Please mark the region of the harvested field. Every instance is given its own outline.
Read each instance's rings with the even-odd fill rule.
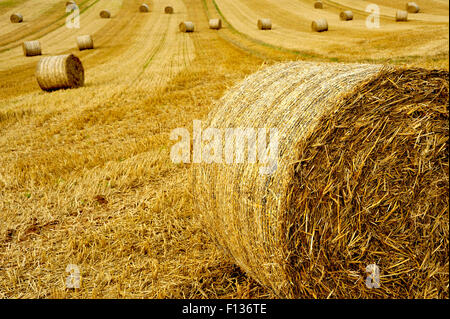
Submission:
[[[418,1],[420,12],[408,15],[408,23],[395,22],[396,10],[406,10],[406,1],[372,0],[381,8],[381,29],[366,30],[365,1],[351,0],[324,1],[324,9],[315,9],[312,0],[152,0],[150,12],[140,13],[141,0],[76,0],[80,13],[80,29],[66,27],[66,0],[7,0],[0,4],[0,183],[0,298],[277,298],[281,297],[326,298],[448,298],[448,196],[443,195],[448,185],[448,148],[443,146],[448,138],[448,109],[443,108],[448,91],[448,2],[441,0]],[[279,167],[290,176],[283,185],[284,205],[297,212],[286,218],[286,210],[273,208],[273,219],[265,219],[263,210],[253,217],[260,232],[250,233],[243,219],[244,196],[224,207],[204,194],[213,194],[211,180],[228,178],[230,185],[237,185],[224,166],[211,179],[193,187],[197,169],[212,169],[190,163],[176,164],[171,160],[171,149],[176,141],[169,139],[174,129],[185,128],[191,133],[194,119],[206,122],[221,110],[222,101],[257,77],[263,95],[259,108],[278,96],[287,108],[290,96],[294,107],[299,87],[265,90],[271,82],[276,87],[279,62],[296,64],[301,60],[319,70],[321,63],[331,63],[319,84],[310,90],[311,112],[321,103],[321,94],[340,97],[313,117],[316,134],[301,135],[297,124],[289,122],[295,136],[287,149],[297,162]],[[80,59],[84,70],[84,85],[67,85],[64,69],[55,69],[55,84],[42,91],[36,72],[40,59],[74,54]],[[381,270],[380,290],[364,287],[366,262],[377,263]],[[258,95],[248,86],[248,96],[243,96],[218,123],[237,123],[247,112],[235,115],[241,105]],[[226,239],[211,224],[211,217],[220,215],[216,227],[226,218],[242,218]],[[83,280],[80,289],[66,288],[67,265],[78,265]],[[24,57],[22,43],[37,40],[42,46],[42,56]],[[262,203],[261,194],[271,188],[249,175],[241,179],[260,188],[253,190],[255,202]],[[88,34],[95,40],[95,50],[80,50],[75,39]],[[328,32],[311,32],[311,21],[325,18],[329,24]],[[275,236],[275,225],[295,225],[286,237]],[[255,23],[261,18],[271,18],[272,31],[260,31]],[[180,32],[179,23],[190,20],[196,27],[192,34]],[[353,21],[341,21],[339,13],[348,10],[354,13]],[[10,15],[21,12],[24,22],[11,24]],[[276,113],[254,116],[255,123],[262,123]],[[221,30],[210,29],[211,19],[221,19]],[[210,217],[198,207],[215,205]],[[101,19],[98,14],[107,8],[112,19]],[[229,189],[227,185],[218,194],[222,204]],[[279,258],[292,251],[283,270]],[[239,234],[247,236],[236,246],[230,244]],[[351,95],[355,87],[362,87],[363,96]],[[272,274],[265,262],[271,262],[277,271]],[[354,72],[344,63],[358,63]],[[329,176],[328,159],[336,173]],[[334,106],[343,112],[331,117]],[[173,14],[166,14],[166,6],[174,7]],[[292,120],[303,118],[294,110]],[[254,172],[244,165],[239,172]],[[349,133],[348,122],[357,123]],[[349,79],[344,85],[337,74]],[[351,110],[358,105],[363,106],[358,113]],[[270,248],[281,255],[269,256]],[[316,261],[321,267],[310,271]],[[321,146],[324,139],[330,147]],[[257,262],[264,263],[255,271]]]

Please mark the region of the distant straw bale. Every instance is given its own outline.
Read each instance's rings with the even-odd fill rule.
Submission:
[[[23,22],[23,16],[19,13],[15,13],[11,15],[10,18],[11,23],[19,23]]]
[[[267,18],[262,18],[264,19],[258,19],[257,24],[258,29],[263,30],[271,30],[272,28],[272,24],[271,20]]]
[[[315,1],[314,6],[314,8],[319,9],[323,9],[323,2],[321,1]]]
[[[91,35],[83,35],[77,37],[77,45],[80,51],[84,50],[93,49],[94,49],[94,44]]]
[[[408,19],[408,12],[406,11],[401,10],[397,10],[396,15],[396,21],[401,22],[407,21]]]
[[[398,68],[359,64],[290,62],[272,66],[254,74],[227,92],[201,129],[216,128],[219,133],[234,128],[272,129],[278,131],[278,146],[272,153],[273,163],[243,161],[227,165],[223,158],[227,154],[224,146],[220,160],[212,164],[193,164],[193,186],[196,208],[206,231],[239,267],[261,284],[272,289],[277,296],[284,298],[419,298],[425,295],[432,298],[448,298],[449,272],[448,268],[449,234],[449,115],[449,75],[447,71]],[[367,266],[375,262],[381,271],[380,289],[366,288]],[[233,141],[245,145],[245,160],[250,149],[246,135],[235,135]],[[273,171],[260,173],[267,167],[272,167]]]
[[[420,7],[414,2],[409,2],[406,4],[406,8],[407,12],[412,13],[418,13],[420,11]]]
[[[311,27],[313,31],[320,32],[327,31],[328,29],[328,23],[326,19],[317,19],[312,22]]]
[[[222,20],[220,19],[210,19],[209,22],[209,28],[212,29],[218,30],[222,28]]]
[[[143,4],[139,7],[139,11],[143,13],[150,12],[150,9],[148,5],[147,4]]]
[[[58,89],[76,88],[84,85],[84,69],[82,64],[78,57],[77,57],[72,54],[64,55],[43,57],[38,63],[36,70],[36,75],[37,81],[42,90],[46,91],[50,91]]]
[[[180,31],[185,33],[188,32],[194,32],[194,23],[190,21],[184,21],[186,22],[181,22],[179,25],[179,29]]]
[[[111,18],[111,14],[110,11],[106,10],[101,10],[99,15],[100,15],[101,18],[107,19]]]
[[[173,7],[169,6],[166,6],[164,10],[165,13],[168,14],[173,14],[174,12],[174,11]]]
[[[39,41],[37,40],[32,41],[27,41],[23,42],[22,46],[23,50],[25,56],[37,56],[42,54],[40,41],[39,43]]]
[[[353,12],[349,10],[345,10],[347,11],[342,11],[340,14],[340,19],[344,21],[354,20],[353,19]]]

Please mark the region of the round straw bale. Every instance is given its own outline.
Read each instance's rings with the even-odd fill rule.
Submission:
[[[184,21],[186,22],[181,22],[179,25],[179,29],[180,31],[185,33],[188,32],[194,32],[194,23],[189,21]]]
[[[401,10],[397,10],[396,15],[396,21],[401,21],[399,22],[407,21],[408,19],[408,12],[406,11]]]
[[[366,287],[366,266],[376,262],[382,273],[378,298],[402,298],[425,295],[431,298],[445,298],[448,275],[449,223],[448,207],[449,203],[449,124],[449,71],[399,68],[360,64],[290,62],[275,65],[257,72],[227,92],[200,129],[213,128],[221,134],[220,159],[209,165],[204,161],[193,166],[192,185],[196,208],[207,232],[241,269],[282,298],[348,298],[374,298],[373,290]],[[200,144],[200,153],[210,152],[212,141],[205,138]],[[269,129],[278,131],[278,139],[267,136]],[[240,144],[243,155],[238,162],[236,143]],[[268,148],[273,160],[263,162]],[[276,148],[265,147],[273,142]],[[269,167],[274,170],[260,170]]]
[[[222,20],[220,19],[210,19],[209,22],[209,27],[210,29],[214,29],[218,30],[222,28]]]
[[[420,7],[414,2],[409,2],[406,4],[406,8],[407,12],[412,13],[418,13],[420,11]]]
[[[165,13],[168,14],[173,14],[174,12],[174,11],[173,7],[169,6],[166,6],[164,10]]]
[[[347,11],[342,11],[340,14],[340,19],[344,21],[354,20],[353,19],[353,12],[349,10],[345,10]]]
[[[67,1],[65,5],[66,5],[66,7],[70,5],[76,5],[75,1]]]
[[[314,6],[314,8],[319,9],[323,9],[323,2],[321,1],[315,1]]]
[[[84,86],[84,69],[81,62],[78,57],[77,57],[72,54],[67,55],[63,55],[44,57],[39,61],[36,70],[36,76],[38,83],[42,90],[46,91],[50,91],[58,89],[73,88]]]
[[[23,22],[23,16],[19,13],[15,13],[10,16],[10,21],[13,23],[19,23]]]
[[[139,7],[139,11],[144,13],[146,12],[150,12],[150,9],[148,5],[147,4],[143,4]]]
[[[271,30],[272,28],[272,24],[271,20],[267,18],[262,18],[264,19],[258,19],[257,24],[258,29],[263,30]]]
[[[327,31],[328,29],[328,24],[327,20],[323,18],[323,19],[314,20],[311,25],[312,30],[315,31],[320,32]]]
[[[93,49],[94,49],[94,44],[91,35],[83,35],[77,37],[77,45],[80,51],[84,50]]]
[[[111,15],[110,11],[106,10],[101,10],[100,13],[100,17],[103,18],[107,19],[111,17]]]
[[[42,54],[41,50],[41,46],[39,41],[37,40],[33,40],[35,41],[27,41],[23,42],[22,46],[23,50],[25,56],[37,56]]]

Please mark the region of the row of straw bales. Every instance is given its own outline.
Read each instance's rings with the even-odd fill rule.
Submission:
[[[193,166],[193,190],[196,208],[208,234],[239,267],[262,285],[270,288],[281,298],[415,298],[425,289],[445,296],[448,285],[449,218],[449,150],[448,146],[449,130],[449,71],[399,68],[368,64],[289,62],[271,66],[252,75],[228,91],[209,115],[202,128],[214,128],[220,131],[232,128],[278,129],[278,148],[270,149],[272,161],[265,163],[248,159],[234,164],[227,164],[226,159],[213,164],[201,163]],[[381,270],[380,289],[366,288],[367,267],[375,262]],[[244,144],[244,154],[251,154],[250,137],[244,134],[233,137],[235,143]],[[269,166],[274,170],[260,172]]]
[[[35,56],[42,55],[41,43],[37,40],[33,40],[31,41],[24,41],[22,44],[23,51],[25,56],[29,57],[30,56]],[[81,35],[76,38],[77,47],[81,51],[85,50],[94,49],[94,44],[93,39],[91,35]]]
[[[406,11],[409,13],[418,13],[420,10],[420,8],[418,4],[414,2],[407,2],[406,5]],[[323,9],[324,7],[324,5],[322,1],[315,1],[314,4],[314,8],[319,9]]]

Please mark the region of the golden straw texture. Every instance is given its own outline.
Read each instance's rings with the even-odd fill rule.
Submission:
[[[42,90],[49,91],[60,89],[80,87],[84,85],[84,69],[81,62],[78,57],[77,57],[72,54],[64,55],[44,57],[39,61],[36,70],[36,76],[38,83]]]
[[[13,23],[19,23],[23,22],[23,16],[19,13],[15,13],[10,16],[10,21]]]
[[[78,48],[80,51],[90,49],[94,49],[94,44],[91,35],[83,35],[77,37],[77,44]]]
[[[179,29],[180,31],[185,33],[188,32],[194,32],[194,23],[189,21],[184,21],[186,22],[181,22],[179,25]]]
[[[271,30],[272,28],[272,23],[270,19],[264,18],[262,19],[258,19],[257,24],[258,29],[263,30]]]
[[[193,170],[193,193],[207,231],[217,243],[245,272],[281,297],[331,298],[395,298],[418,297],[426,290],[436,297],[448,296],[448,72],[384,68],[378,65],[291,62],[272,66],[253,75],[226,93],[203,127],[219,128],[278,128],[279,140],[277,168],[272,175],[260,175],[262,163],[220,164],[195,164]],[[377,262],[381,270],[381,286],[378,290],[365,287],[365,266]],[[245,143],[243,136],[236,143]]]
[[[317,19],[319,20],[314,20],[311,25],[312,30],[317,32],[321,32],[329,30],[328,29],[328,23],[326,19]]]
[[[25,56],[35,56],[40,55],[42,54],[41,50],[41,46],[39,41],[37,40],[33,41],[27,41],[23,42],[22,46],[23,50]]]
[[[209,22],[209,28],[212,29],[218,30],[222,28],[222,23],[221,19],[210,19]]]

